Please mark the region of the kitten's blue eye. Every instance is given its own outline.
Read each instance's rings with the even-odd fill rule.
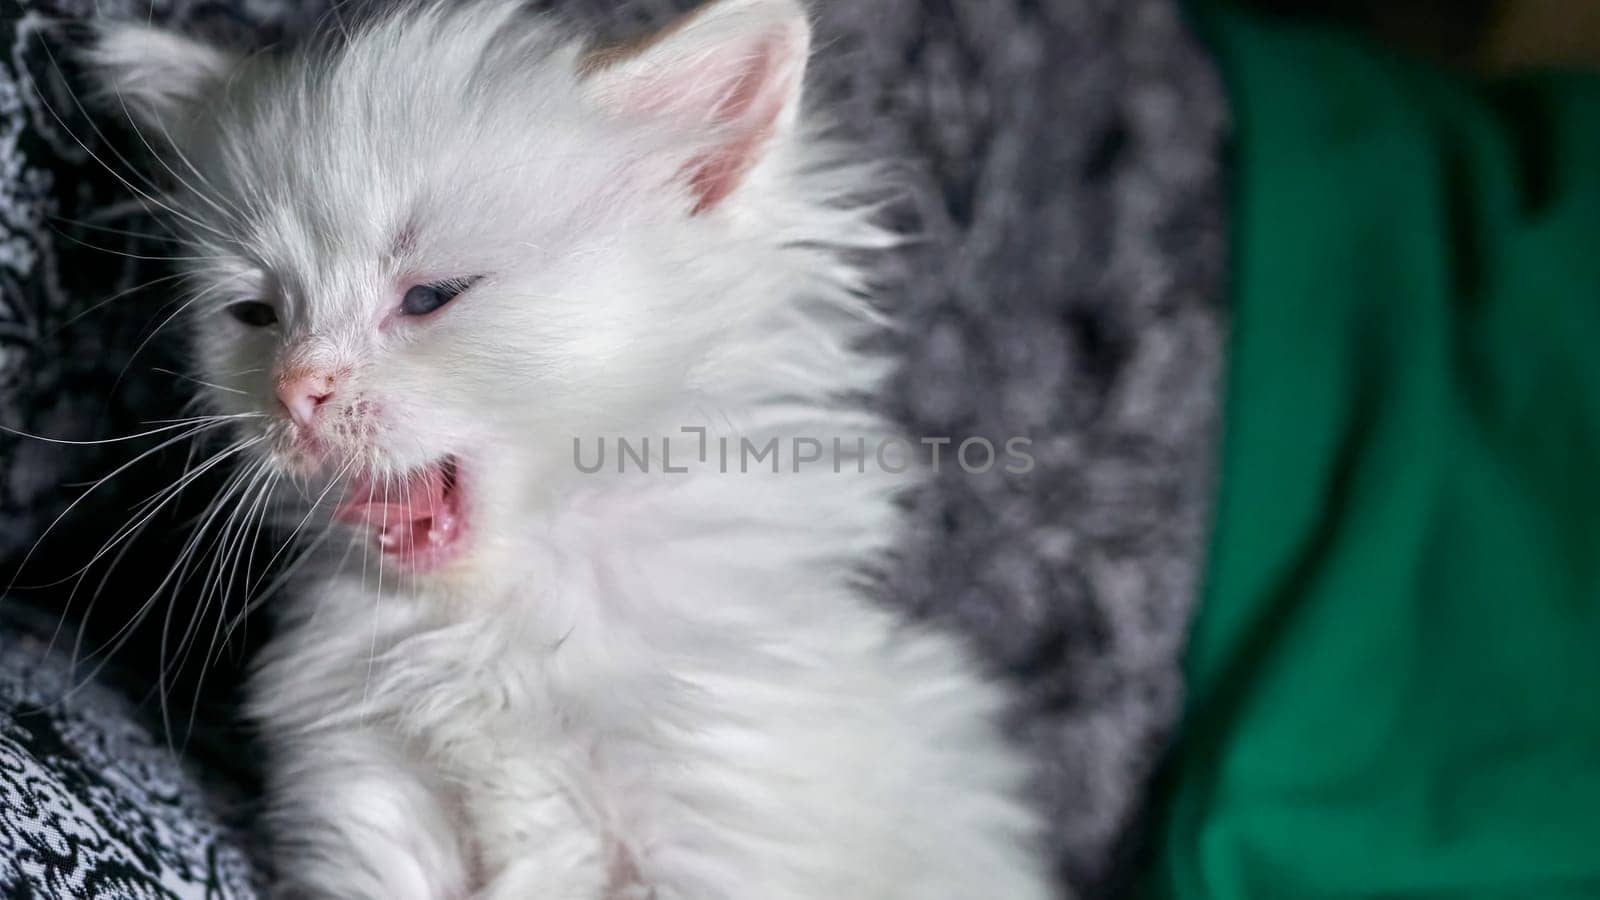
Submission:
[[[402,298],[401,313],[410,316],[420,316],[429,314],[444,306],[472,286],[479,278],[458,279],[432,284],[421,284],[410,287]]]
[[[255,327],[266,327],[277,323],[278,319],[274,307],[267,303],[259,301],[245,301],[228,305],[226,309],[236,320],[248,326]]]

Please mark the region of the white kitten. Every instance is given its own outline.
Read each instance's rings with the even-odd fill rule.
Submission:
[[[295,55],[242,57],[137,24],[107,28],[92,55],[107,89],[167,152],[199,293],[190,304],[200,371],[216,413],[243,415],[239,432],[269,468],[310,485],[301,509],[337,539],[316,541],[254,682],[254,708],[272,749],[270,784],[284,893],[293,897],[728,900],[1031,900],[1049,895],[1033,816],[1018,796],[1026,771],[995,726],[1002,699],[952,640],[894,622],[861,587],[901,530],[892,498],[906,478],[836,454],[894,433],[850,399],[873,389],[885,366],[856,349],[876,325],[854,258],[890,244],[863,200],[876,175],[817,136],[798,115],[810,29],[796,0],[721,0],[645,43],[594,51],[509,1],[412,7]],[[589,475],[601,438],[653,438],[649,473],[609,445],[606,468]],[[776,437],[782,465],[747,454]]]

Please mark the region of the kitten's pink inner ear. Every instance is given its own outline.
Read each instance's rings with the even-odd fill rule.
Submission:
[[[695,200],[694,215],[715,208],[739,187],[779,134],[795,120],[810,37],[806,21],[792,0],[721,0],[641,46],[598,50],[589,57],[587,71],[603,103],[625,115],[664,118],[708,142],[684,169],[683,176]]]
[[[731,89],[721,100],[712,117],[712,121],[732,123],[726,139],[690,166],[689,182],[697,198],[696,214],[715,207],[742,182],[771,139],[789,103],[794,102],[789,86],[780,83],[785,76],[781,69],[789,64],[781,40],[769,40],[754,54],[745,60],[747,69],[732,80]]]

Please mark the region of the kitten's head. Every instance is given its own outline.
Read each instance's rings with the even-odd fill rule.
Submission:
[[[164,161],[161,174],[180,187],[167,202],[186,236],[196,290],[189,303],[200,375],[218,412],[256,414],[240,420],[282,470],[342,476],[340,518],[365,525],[394,558],[425,570],[457,556],[476,526],[499,521],[560,472],[570,473],[573,436],[624,432],[694,389],[729,325],[783,286],[782,257],[768,214],[795,125],[810,31],[796,0],[719,0],[647,42],[595,51],[508,0],[414,6],[294,54],[242,56],[146,26],[108,27],[92,52],[111,104],[124,106]]]

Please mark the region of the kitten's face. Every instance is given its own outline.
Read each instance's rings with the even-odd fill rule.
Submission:
[[[654,44],[599,60],[505,2],[402,14],[314,56],[243,60],[142,28],[109,32],[96,53],[112,87],[144,121],[147,136],[171,139],[170,174],[185,187],[173,196],[192,246],[195,299],[190,303],[200,372],[219,411],[237,414],[281,470],[311,475],[339,519],[362,529],[394,560],[417,570],[435,569],[514,521],[518,507],[570,473],[573,437],[633,431],[650,413],[682,397],[742,294],[765,287],[758,249],[740,254],[739,197],[747,175],[793,116],[806,42],[805,22],[788,0],[726,0]]]

